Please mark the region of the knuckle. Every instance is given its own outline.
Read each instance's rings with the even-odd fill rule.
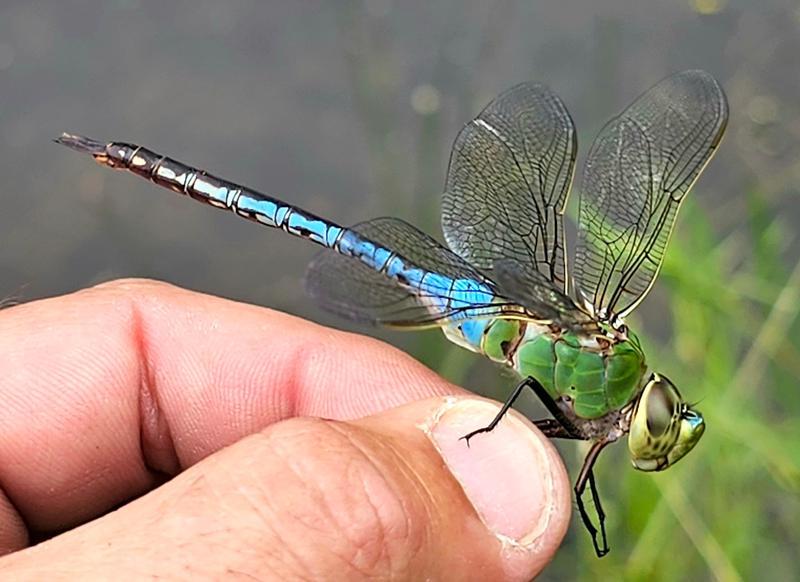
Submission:
[[[156,292],[162,292],[177,289],[174,285],[165,282],[152,279],[131,277],[127,278],[116,279],[99,283],[90,288],[90,291],[108,292],[114,294],[120,293],[133,295],[144,294]]]

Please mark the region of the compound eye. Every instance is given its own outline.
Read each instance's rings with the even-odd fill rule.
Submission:
[[[662,436],[675,420],[676,415],[680,408],[680,396],[674,386],[667,380],[662,377],[655,380],[651,388],[646,395],[646,419],[647,429],[651,436],[655,438]]]
[[[666,377],[653,373],[644,388],[639,399],[634,408],[629,429],[628,446],[633,464],[637,469],[645,471],[659,471],[669,466],[686,453],[698,439],[703,430],[702,419],[698,416],[695,422],[687,416],[693,413],[683,402],[677,389]]]

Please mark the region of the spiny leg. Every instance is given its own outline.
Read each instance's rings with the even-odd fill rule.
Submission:
[[[603,510],[596,484],[594,473],[592,469],[589,475],[589,484],[590,490],[597,514],[600,525],[602,539],[603,551],[602,555],[598,554],[599,558],[608,553],[609,550],[605,526],[605,514]]]
[[[592,537],[594,548],[597,555],[601,557],[607,554],[609,550],[605,525],[605,516],[597,489],[593,471],[593,467],[601,451],[610,441],[603,440],[595,443],[587,456],[575,486],[576,500],[583,524]],[[532,387],[542,402],[552,414],[556,422],[560,425],[568,436],[560,438],[581,438],[580,432],[557,405],[550,395],[539,385]],[[589,486],[598,517],[602,543],[602,547],[598,544],[597,537],[598,532],[586,511],[582,496],[588,481]],[[549,422],[546,428],[553,430],[553,425]],[[537,421],[537,427],[541,422],[544,428],[544,421]],[[552,436],[546,432],[546,436]]]
[[[605,526],[605,517],[597,490],[593,471],[593,467],[601,451],[610,441],[603,440],[595,443],[588,453],[574,488],[578,509],[584,526],[592,537],[593,546],[598,557],[604,557],[609,551]],[[583,496],[588,482],[599,520],[599,532],[592,522],[584,505]],[[602,546],[598,543],[597,534],[600,533]]]
[[[487,433],[494,429],[499,422],[512,406],[526,387],[531,387],[535,392],[537,383],[536,380],[529,376],[519,383],[507,399],[498,413],[488,425],[482,428],[473,431],[461,437],[462,440],[466,440],[468,447],[470,439],[478,434]]]
[[[605,525],[605,516],[597,489],[593,471],[593,467],[601,451],[611,441],[598,441],[592,448],[587,456],[575,486],[576,500],[583,524],[591,536],[596,554],[601,557],[607,554],[609,550]],[[571,435],[564,438],[582,438],[578,430],[542,387],[540,392],[534,387],[543,403],[553,415],[556,422],[562,426],[566,434]],[[591,520],[585,508],[583,497],[587,481],[589,485],[593,501],[597,512],[602,542],[602,547],[598,544],[597,537],[598,532]],[[550,436],[546,431],[546,436]]]
[[[554,417],[554,419],[546,419],[534,421],[534,423],[548,438],[582,439],[579,432],[572,422],[567,418],[543,386],[530,375],[517,385],[508,398],[499,412],[487,426],[473,431],[462,437],[469,446],[469,441],[474,435],[492,431],[512,406],[526,387],[531,388],[543,404]]]
[[[587,456],[575,486],[576,501],[583,524],[592,537],[596,554],[601,557],[609,552],[605,527],[605,517],[597,490],[593,471],[593,467],[600,452],[608,443],[608,441],[600,441],[594,445]],[[540,386],[533,388],[542,402],[554,417],[554,420],[546,421],[537,421],[536,425],[543,429],[547,436],[551,436],[548,431],[559,432],[553,435],[559,438],[566,438],[581,439],[580,432],[557,405],[550,395]],[[597,538],[598,531],[592,522],[587,512],[582,497],[588,481],[598,515],[602,542],[602,548],[598,545]],[[556,425],[560,426],[562,432],[557,430]]]
[[[565,430],[570,436],[566,438],[582,439],[581,433],[573,423],[567,417],[555,401],[539,382],[533,381],[531,387],[539,399],[555,419]]]
[[[577,506],[579,511],[582,523],[591,536],[595,551],[598,556],[604,555],[601,551],[598,545],[597,538],[598,531],[592,522],[585,508],[582,496],[583,491],[579,491],[580,488],[577,484],[574,489],[575,493]]]

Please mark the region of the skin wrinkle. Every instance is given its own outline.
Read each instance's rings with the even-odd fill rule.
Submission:
[[[351,566],[360,574],[366,576],[378,569],[382,563],[386,563],[385,570],[391,572],[395,571],[391,558],[386,546],[387,536],[385,527],[379,527],[375,539],[363,540],[356,540],[352,547],[352,556],[350,560]],[[373,496],[368,493],[369,487],[363,482],[360,487],[365,493],[364,498],[371,511],[371,520],[382,525],[379,506],[373,501]],[[357,478],[364,470],[358,467],[358,461],[354,461],[344,472],[347,482]],[[381,549],[377,551],[371,550],[374,545]]]
[[[254,575],[244,571],[231,568],[225,568],[225,574],[229,576],[235,576],[238,578],[245,577],[249,579],[258,581],[262,579]]]
[[[395,527],[395,520],[388,521],[385,512],[380,511],[380,505],[373,501],[374,497],[368,484],[375,482],[374,477],[378,477],[378,487],[384,487],[390,491],[391,498],[395,500],[402,496],[396,495],[388,480],[383,475],[380,467],[368,452],[371,448],[362,446],[359,438],[370,435],[361,431],[355,433],[334,422],[314,420],[344,443],[348,453],[356,451],[360,454],[342,474],[349,476],[354,475],[359,477],[357,485],[363,494],[347,494],[348,499],[357,498],[358,504],[347,503],[344,508],[354,507],[360,511],[364,508],[361,502],[365,499],[373,510],[371,515],[374,519],[358,514],[357,528],[352,527],[352,512],[345,514],[346,522],[342,520],[341,511],[335,511],[336,506],[341,504],[341,499],[334,499],[334,504],[323,493],[330,488],[322,485],[313,487],[317,492],[323,494],[316,506],[326,511],[326,516],[333,526],[332,530],[343,532],[352,543],[347,544],[347,549],[352,551],[353,555],[343,555],[335,552],[334,548],[328,548],[340,561],[364,576],[373,576],[375,571],[393,572],[390,547],[395,545],[393,540],[405,540],[412,537],[404,526],[402,534],[398,536]],[[308,483],[308,468],[298,469],[289,462],[288,464],[304,483]],[[359,564],[359,557],[369,557],[369,565]],[[275,452],[282,455],[279,447],[274,447]],[[378,550],[362,551],[374,546]],[[407,517],[403,521],[404,525],[411,522]],[[326,528],[317,528],[327,533],[331,532]],[[408,513],[403,506],[403,513],[406,517]],[[353,483],[349,479],[345,486]],[[384,558],[389,561],[382,565]],[[309,418],[303,422],[312,422]],[[344,492],[350,492],[349,486]]]
[[[279,408],[282,412],[282,419],[294,418],[300,416],[299,410],[313,410],[317,408],[314,399],[308,395],[313,394],[314,376],[318,373],[320,361],[324,363],[329,361],[328,354],[327,342],[306,342],[297,344],[286,358],[286,362],[290,362],[285,383],[287,387],[279,392],[281,399]]]
[[[273,559],[283,564],[287,573],[291,572],[293,576],[306,580],[314,580],[314,575],[309,566],[300,554],[295,551],[292,543],[277,526],[282,520],[275,518],[295,517],[298,521],[302,521],[298,515],[294,515],[287,506],[276,510],[270,501],[274,498],[266,488],[263,495],[262,503],[251,502],[251,496],[245,492],[244,496],[257,515],[261,517],[261,523],[273,535],[275,540],[281,540],[281,544],[276,547],[281,551],[269,553]],[[283,465],[296,477],[296,482],[303,487],[306,483],[290,461],[290,457],[280,454],[280,446],[273,446],[275,440],[271,434],[260,433],[251,437],[266,441],[266,449],[283,461]],[[242,487],[236,490],[243,493]],[[311,524],[304,523],[307,528]]]
[[[290,357],[288,359],[291,363],[286,382],[289,387],[283,391],[278,391],[285,400],[281,407],[285,415],[283,418],[293,418],[297,416],[300,409],[300,405],[304,398],[304,392],[303,387],[305,384],[303,375],[307,374],[308,353],[308,347],[299,344],[293,350]]]
[[[392,447],[388,446],[394,439],[387,439],[385,448],[390,451],[397,468],[405,476],[411,476],[405,482],[412,486],[415,494],[425,501],[421,502],[424,512],[421,521],[426,524],[436,523],[438,515],[433,510],[436,506],[436,500],[435,496],[427,485],[427,481],[419,471]],[[407,532],[405,538],[412,542],[418,538],[418,542],[409,547],[409,554],[416,555],[421,552],[430,542],[430,526],[421,530],[424,535],[412,536]],[[405,526],[407,531],[411,531],[413,527],[411,515],[415,514],[407,505],[403,496],[398,496],[406,518]]]
[[[324,403],[318,400],[318,393],[315,400],[315,393],[311,388],[317,381],[317,377],[323,374],[335,374],[335,366],[340,354],[331,348],[328,342],[322,341],[298,345],[296,349],[295,361],[292,367],[292,377],[291,384],[293,392],[295,411],[302,409],[315,411],[315,415],[328,417],[333,413],[326,407],[323,410]]]
[[[269,512],[266,508],[272,509],[269,503],[256,503],[256,499],[241,488],[237,490],[253,510],[254,514],[261,517],[260,524],[266,531],[271,533],[273,538],[282,542],[275,545],[280,551],[270,552],[271,558],[284,566],[284,574],[291,572],[293,576],[305,579],[312,579],[313,575],[302,558],[293,548],[290,539],[286,539],[278,527],[280,520],[276,519],[270,519]],[[254,549],[259,552],[260,546],[254,544]],[[258,535],[263,538],[263,533]]]
[[[383,472],[367,453],[368,449],[360,445],[357,438],[353,437],[348,430],[344,430],[340,425],[333,423],[330,428],[338,431],[360,454],[360,458],[366,461],[369,469],[374,470],[374,474],[379,477],[380,483],[390,490],[393,498],[400,506],[405,519],[396,521],[388,528],[379,506],[374,500],[375,495],[370,493],[370,488],[366,480],[360,479],[365,500],[369,503],[380,531],[377,541],[371,538],[363,543],[354,543],[353,547],[358,552],[369,544],[373,546],[377,543],[380,550],[372,561],[372,571],[376,568],[381,561],[387,562],[385,571],[398,573],[389,545],[389,541],[396,538],[401,541],[412,541],[416,537],[410,534],[413,530],[410,516],[412,513],[407,506],[403,495],[396,495],[390,480],[383,476]],[[390,452],[394,458],[399,458],[392,449],[372,437],[371,433],[365,433],[380,449]],[[394,535],[388,535],[388,532],[398,530],[397,526],[401,526],[401,530]],[[364,470],[355,465],[358,470],[357,476],[363,474]],[[361,567],[361,571],[365,576],[370,574]],[[404,564],[403,572],[408,571],[408,564]],[[353,561],[354,566],[358,556],[354,556]],[[354,473],[348,469],[348,476]],[[427,536],[418,536],[422,539]],[[415,552],[408,555],[415,555]]]
[[[264,503],[264,499],[271,499],[269,495],[263,495],[260,499],[249,494],[250,488],[241,486],[234,489],[235,496],[221,495],[218,491],[225,491],[225,483],[219,483],[218,479],[210,478],[203,472],[190,481],[181,497],[185,499],[196,497],[201,500],[204,506],[215,505],[224,519],[230,505],[234,505],[233,513],[241,513],[240,508],[235,506],[238,500],[245,500],[254,514],[265,517],[259,520],[258,526],[248,525],[238,529],[240,535],[232,536],[220,536],[219,533],[228,530],[227,526],[214,529],[205,529],[194,534],[199,538],[209,538],[207,543],[218,544],[222,541],[228,549],[242,556],[252,555],[263,557],[265,553],[269,553],[270,569],[279,572],[284,577],[295,579],[313,579],[300,558],[293,550],[291,544],[281,536],[281,532],[276,527],[282,522],[264,510],[271,508],[270,503]],[[192,552],[197,544],[195,539],[190,538],[179,546]],[[262,542],[265,538],[282,542],[265,546]],[[213,464],[204,470],[216,475]],[[252,531],[255,535],[241,535],[241,531]],[[261,484],[251,480],[246,482],[256,485]],[[235,475],[226,475],[226,478],[235,479]],[[248,438],[258,438],[258,434]],[[214,462],[212,456],[209,461]]]
[[[136,301],[129,301],[131,336],[139,365],[138,400],[140,443],[142,458],[145,468],[152,473],[172,475],[181,470],[168,419],[163,416],[154,375],[150,365],[150,353],[144,317]],[[160,463],[149,443],[157,443],[166,444],[164,452],[168,459],[164,459],[165,468],[159,467]],[[158,435],[159,429],[163,429],[163,433]],[[148,420],[152,418],[152,426]],[[151,435],[151,430],[157,433]]]
[[[2,519],[2,526],[0,529],[0,556],[4,555],[10,551],[14,551],[20,548],[28,546],[30,543],[29,527],[24,518],[11,499],[9,497],[0,483],[0,519]]]
[[[293,520],[309,530],[325,534],[329,532],[327,528],[316,525],[319,520],[316,514],[312,520],[306,517],[299,511],[292,511],[290,507],[280,507],[273,511],[272,501],[275,497],[265,490],[261,504],[253,502],[249,503],[260,516],[264,516],[261,521],[273,532],[275,539],[282,540],[281,548],[285,548],[296,562],[292,565],[287,564],[288,569],[298,575],[306,576],[313,580],[314,574],[306,560],[297,552],[293,548],[291,538],[286,538],[282,532],[270,526],[272,522],[279,523],[281,519],[285,522],[287,517]],[[251,437],[263,440],[266,444],[265,448],[274,456],[278,457],[279,463],[295,477],[293,487],[305,489],[308,483],[307,472],[298,469],[291,456],[295,451],[290,448],[290,455],[283,452],[283,443],[270,432],[269,434],[260,433]],[[274,557],[286,564],[286,556],[279,554]],[[298,435],[313,432],[312,430],[301,430],[293,434]],[[322,508],[326,506],[311,502],[310,506],[317,508]],[[252,497],[247,494],[248,501]],[[301,570],[303,574],[296,573]],[[274,462],[269,464],[274,467]],[[242,493],[242,488],[237,489]],[[306,497],[312,497],[311,493]]]
[[[2,473],[0,470],[0,504],[6,505],[9,507],[12,514],[11,519],[21,524],[23,531],[23,536],[24,545],[19,547],[26,547],[30,542],[30,535],[31,529],[27,521],[22,513],[7,491],[2,482]],[[18,549],[17,547],[13,547],[14,550]]]
[[[115,307],[122,304],[127,331],[123,330],[129,339],[136,358],[139,380],[137,390],[139,445],[142,465],[156,480],[174,476],[184,468],[178,458],[168,418],[162,413],[154,371],[151,366],[151,352],[146,323],[149,318],[143,311],[143,304],[136,299],[139,291],[150,292],[153,287],[152,283],[133,279],[103,283],[78,292],[101,297],[111,297]],[[160,446],[155,450],[156,443]]]
[[[352,523],[343,522],[335,508],[341,501],[336,498],[333,503],[325,496],[326,486],[315,487],[317,498],[322,501],[316,506],[324,511],[336,531],[341,531],[353,542],[347,545],[348,549],[353,551],[353,556],[340,554],[330,547],[331,554],[360,574],[369,575],[363,566],[359,566],[357,558],[360,550],[371,545],[377,545],[383,550],[376,553],[380,555],[385,554],[385,526],[376,507],[366,489],[362,478],[359,489],[365,495],[359,496],[359,500],[365,499],[373,510],[371,519],[367,525],[367,529],[372,533],[362,540],[360,536],[347,535],[354,530]],[[350,469],[361,460],[366,461],[369,468],[374,469],[374,473],[383,479],[378,467],[372,462],[370,458],[351,436],[347,430],[342,430],[341,426],[334,422],[314,420],[330,432],[335,433],[345,444],[350,450],[355,450],[360,454],[359,458],[350,461],[350,466],[340,473],[348,476],[354,474]],[[298,469],[290,463],[289,465],[302,483],[310,483],[307,470]],[[373,568],[380,562],[377,557],[373,561]],[[358,526],[367,522],[361,517]],[[326,533],[330,533],[327,529],[319,528]],[[363,468],[357,473],[364,473]],[[364,508],[359,504],[358,509]],[[347,479],[347,485],[351,480]]]

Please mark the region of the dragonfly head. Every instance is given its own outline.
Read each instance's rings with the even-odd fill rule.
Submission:
[[[634,467],[643,471],[660,471],[674,464],[694,447],[704,432],[705,426],[702,415],[682,399],[679,392],[669,379],[654,372],[642,390],[632,412],[628,441],[628,445]]]

